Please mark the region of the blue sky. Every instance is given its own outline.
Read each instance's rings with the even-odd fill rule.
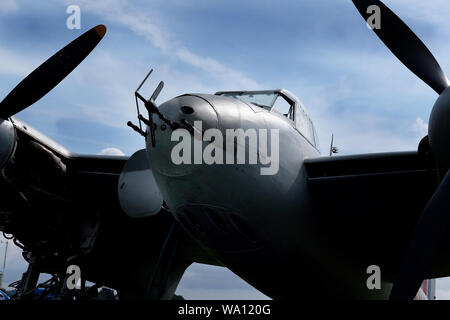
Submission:
[[[66,79],[44,98],[18,116],[72,151],[95,154],[118,149],[129,155],[144,147],[143,140],[124,124],[135,117],[133,92],[150,67],[155,69],[151,82],[141,90],[149,96],[159,80],[164,80],[166,86],[157,102],[162,102],[176,95],[191,92],[213,93],[220,90],[285,88],[297,95],[304,104],[314,122],[320,138],[322,154],[327,154],[332,131],[341,154],[410,150],[416,149],[418,142],[426,133],[429,114],[436,97],[434,92],[402,66],[366,26],[350,0],[248,1],[226,0],[156,0],[152,1],[102,0],[93,1],[59,0],[36,1],[28,0],[2,0],[0,4],[0,96],[4,96],[29,72],[70,41],[97,24],[102,23],[108,27],[107,35],[94,52]],[[407,22],[424,41],[445,70],[450,71],[450,60],[446,58],[450,52],[450,31],[446,20],[450,13],[448,1],[391,0],[385,2]],[[178,290],[188,298],[257,298],[263,296],[224,269],[195,265],[188,270]],[[81,7],[81,30],[66,29],[66,8],[73,3]],[[9,256],[7,280],[15,280],[25,266],[16,249]],[[440,297],[450,297],[450,281],[440,281]]]

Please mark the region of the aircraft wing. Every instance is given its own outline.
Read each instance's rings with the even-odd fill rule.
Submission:
[[[15,243],[23,248],[25,252],[33,252],[33,261],[38,260],[39,272],[44,273],[64,272],[68,264],[80,265],[83,275],[87,280],[117,289],[124,296],[130,298],[142,298],[152,294],[154,298],[170,298],[171,291],[160,282],[178,282],[187,267],[194,262],[221,265],[214,259],[177,225],[171,213],[162,207],[160,212],[153,216],[142,218],[131,218],[124,213],[118,199],[118,180],[128,156],[78,155],[69,151],[20,120],[13,118],[17,143],[14,155],[0,173],[0,191],[3,196],[0,205],[0,230],[13,237]],[[153,287],[164,288],[157,292],[149,293],[148,284],[153,281]],[[173,271],[168,271],[170,280],[164,279],[163,271],[169,270],[168,263],[172,266]]]
[[[398,269],[419,218],[438,185],[437,172],[432,161],[426,154],[417,152],[389,153],[347,156],[325,157],[305,160],[305,165],[316,227],[325,246],[343,256],[347,255],[356,261],[369,265],[379,265],[387,277],[392,280]],[[427,277],[433,278],[450,275],[450,264],[445,248],[441,248],[440,253]],[[445,244],[450,243],[450,237],[447,232]]]

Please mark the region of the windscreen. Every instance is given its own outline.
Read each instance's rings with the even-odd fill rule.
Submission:
[[[278,95],[279,94],[273,93],[275,92],[269,93],[261,93],[243,92],[245,93],[239,92],[226,92],[228,93],[223,93],[222,96],[224,96],[236,98],[248,103],[251,103],[258,106],[266,109],[269,110],[272,108],[274,102]]]

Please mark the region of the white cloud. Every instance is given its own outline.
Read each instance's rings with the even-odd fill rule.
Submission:
[[[450,300],[450,290],[436,289],[436,299],[439,300]]]
[[[180,282],[176,293],[183,296],[185,299],[192,300],[204,299],[213,300],[266,300],[271,299],[257,290],[240,278],[227,268],[194,263],[186,270]]]
[[[17,11],[19,8],[18,4],[17,4],[16,0],[2,0],[0,3],[0,12],[8,13]]]
[[[450,8],[448,5],[448,0],[435,0],[431,1],[413,0],[384,0],[385,4],[393,11],[404,20],[410,19],[419,20],[434,25],[448,25],[448,20],[447,18],[450,14]]]
[[[137,60],[132,64],[116,57],[110,53],[100,48],[93,55],[77,68],[75,72],[63,82],[62,86],[80,92],[86,88],[96,88],[98,94],[94,96],[80,95],[74,104],[76,110],[80,110],[82,115],[96,122],[119,128],[125,128],[126,121],[136,119],[136,111],[133,93],[148,70],[149,66]],[[141,91],[147,98],[156,87],[157,81],[163,79],[166,85],[158,98],[158,103],[187,92],[213,92],[214,88],[205,86],[204,82],[194,74],[184,73],[164,64],[157,67]],[[101,72],[92,72],[92,70],[101,70]],[[145,111],[141,103],[141,112]],[[120,74],[120,82],[116,76]]]
[[[0,48],[0,74],[11,75],[15,75],[23,77],[27,75],[36,68],[39,64],[36,57],[32,56],[8,49]]]
[[[212,58],[199,55],[179,45],[172,35],[159,25],[156,13],[151,14],[147,11],[143,11],[131,5],[131,1],[121,0],[113,2],[106,0],[91,1],[85,0],[80,0],[76,2],[81,6],[83,11],[86,10],[102,16],[109,21],[128,28],[138,35],[143,37],[148,40],[156,47],[162,50],[165,55],[170,55],[172,54],[183,62],[207,72],[209,76],[215,78],[223,83],[223,87],[238,87],[241,89],[251,89],[260,87],[255,80],[250,78],[242,72],[226,66]],[[67,3],[72,3],[74,0],[66,0]]]
[[[121,156],[125,155],[120,149],[111,147],[112,148],[106,148],[102,150],[101,149],[100,155],[108,155]]]
[[[355,88],[354,82],[344,76],[341,81],[327,85],[314,85],[303,81],[297,85],[303,94],[302,98],[318,132],[322,154],[328,156],[332,133],[334,133],[334,145],[339,148],[339,154],[345,155],[353,154],[415,150],[421,137],[415,137],[411,132],[411,121],[407,118],[398,116],[395,109],[390,110],[388,100],[386,105],[381,104],[376,101],[385,100],[381,97],[388,95],[377,93],[373,96],[376,102],[367,99],[367,94],[361,95],[360,88]],[[359,84],[363,90],[363,85]]]
[[[422,138],[428,134],[428,124],[424,122],[423,118],[417,117],[415,122],[414,123],[411,127],[414,132],[415,132],[417,136]]]
[[[67,4],[77,3],[81,7],[82,11],[90,11],[105,17],[109,21],[127,27],[134,32],[150,41],[157,47],[165,51],[170,48],[170,35],[159,27],[156,23],[157,19],[155,14],[141,11],[131,6],[129,0],[119,0],[115,1],[103,0],[92,1],[88,0],[65,0]]]
[[[211,75],[216,76],[224,82],[239,86],[239,88],[255,89],[259,89],[260,85],[255,81],[249,78],[243,73],[239,71],[229,68],[217,61],[213,59],[199,56],[184,48],[179,48],[176,52],[177,57],[183,61],[204,71]]]

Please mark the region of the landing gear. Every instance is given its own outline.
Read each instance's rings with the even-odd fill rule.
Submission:
[[[169,214],[161,213],[157,216],[159,229],[155,231],[152,235],[153,246],[148,246],[149,250],[143,254],[139,264],[133,267],[136,272],[130,276],[122,278],[123,282],[116,286],[121,300],[170,300],[174,299],[175,292],[180,281],[186,269],[192,262],[189,255],[186,255],[186,243],[188,240],[183,237],[184,233],[177,221]],[[128,266],[127,272],[132,269]]]
[[[175,261],[179,244],[181,233],[180,227],[174,219],[174,221],[170,228],[165,241],[161,249],[161,251],[155,267],[152,273],[150,281],[147,288],[146,298],[152,300],[171,299],[173,295],[172,290],[173,281],[175,280],[177,286],[179,279],[173,279],[173,275],[177,276],[177,272],[172,273],[176,266],[174,263]],[[185,268],[184,267],[182,272],[184,273]]]
[[[23,275],[21,280],[11,284],[8,286],[16,288],[16,294],[10,298],[14,300],[88,300],[97,298],[99,286],[97,284],[86,288],[86,280],[81,277],[81,287],[69,288],[67,284],[71,281],[72,274],[64,272],[51,275],[51,278],[42,283],[38,284],[39,277],[41,273],[37,266],[35,264],[35,259],[30,258],[27,270]],[[75,284],[79,281],[75,280]]]
[[[13,297],[17,300],[23,300],[33,294],[37,284],[39,277],[40,273],[35,266],[31,263],[30,263],[25,273],[23,273],[22,278],[18,283],[17,281],[17,293],[15,297]]]

